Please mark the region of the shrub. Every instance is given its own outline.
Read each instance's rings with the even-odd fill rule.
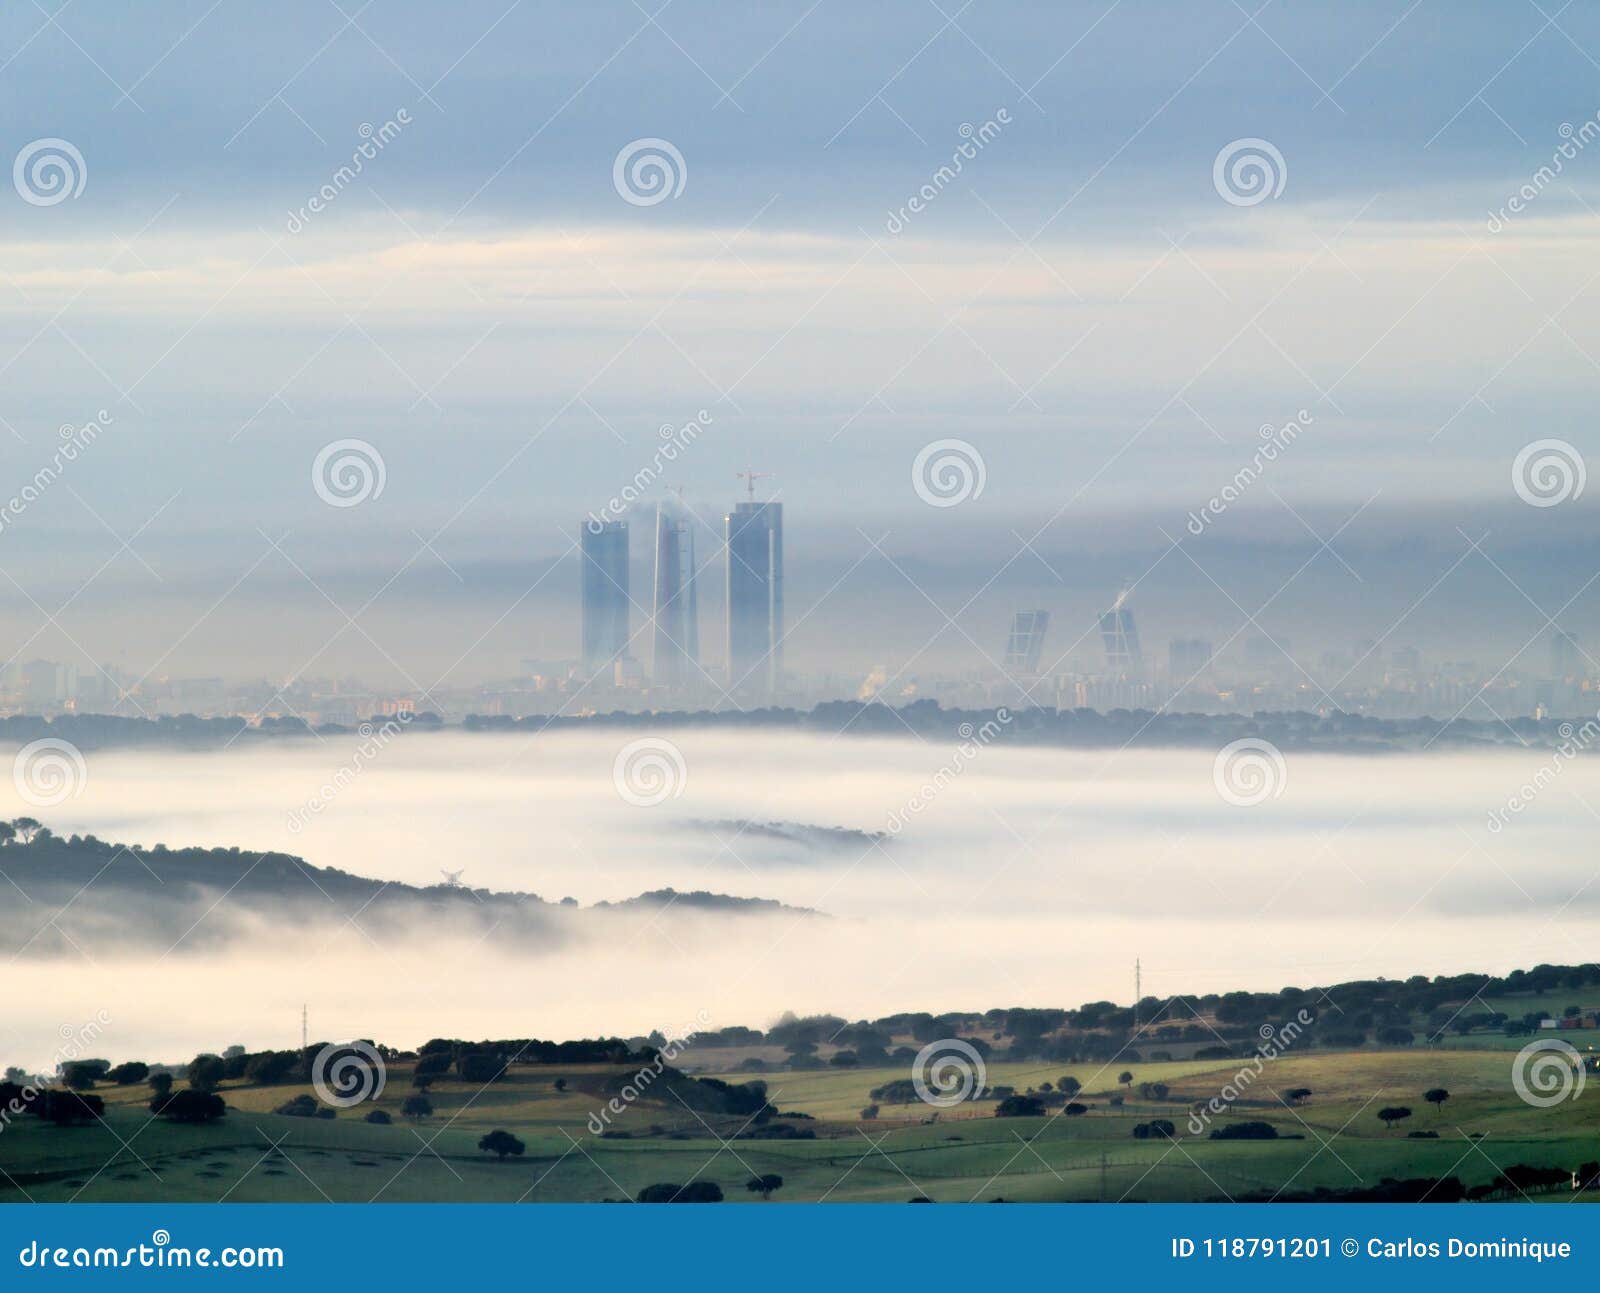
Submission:
[[[1276,1128],[1272,1124],[1262,1121],[1247,1121],[1219,1127],[1211,1131],[1209,1138],[1213,1140],[1268,1140],[1277,1139],[1279,1134]]]
[[[715,1182],[695,1181],[685,1185],[670,1183],[659,1183],[648,1186],[640,1191],[637,1201],[641,1203],[711,1203],[723,1201],[723,1191]]]
[[[164,1096],[156,1096],[149,1105],[152,1112],[178,1122],[199,1123],[212,1121],[225,1115],[227,1107],[222,1097],[213,1093],[190,1089],[186,1089]]]

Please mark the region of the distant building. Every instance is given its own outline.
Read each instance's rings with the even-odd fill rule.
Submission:
[[[1550,676],[1556,681],[1576,681],[1586,676],[1585,662],[1579,639],[1573,633],[1557,629],[1552,632],[1550,643]]]
[[[1004,670],[1009,676],[1038,675],[1043,643],[1049,622],[1049,612],[1044,610],[1018,611],[1013,617],[1004,658]]]
[[[1213,655],[1213,647],[1211,641],[1189,638],[1173,639],[1169,646],[1169,675],[1174,685],[1181,687],[1199,678],[1209,670]]]
[[[681,686],[691,681],[698,672],[699,656],[698,601],[693,524],[671,512],[666,505],[659,505],[656,517],[654,579],[653,584],[651,680],[658,686]]]
[[[749,501],[737,504],[725,518],[727,558],[727,658],[730,690],[775,691],[782,685],[784,625],[782,503]]]
[[[1138,634],[1132,613],[1123,606],[1129,593],[1125,591],[1118,596],[1112,608],[1099,616],[1099,624],[1105,651],[1108,672],[1114,675],[1136,675],[1142,671],[1143,663]]]
[[[1402,680],[1414,682],[1422,674],[1422,657],[1417,647],[1403,646],[1393,650],[1391,654],[1391,674]]]
[[[629,535],[627,522],[592,522],[586,522],[581,531],[581,654],[585,670],[590,673],[606,667],[627,653],[630,637],[629,562]]]

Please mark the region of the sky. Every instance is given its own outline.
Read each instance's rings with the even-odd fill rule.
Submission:
[[[1587,494],[1532,508],[1514,487],[1519,452],[1554,439],[1562,463],[1588,451],[1600,338],[1594,250],[1600,13],[1524,3],[1200,3],[773,5],[458,3],[296,0],[272,7],[44,0],[0,13],[0,91],[15,182],[0,203],[0,447],[14,491],[57,458],[63,427],[103,429],[36,499],[0,514],[0,605],[25,653],[195,674],[290,673],[307,665],[389,681],[504,677],[520,658],[571,654],[577,524],[647,470],[646,504],[678,488],[712,534],[750,467],[788,510],[791,602],[815,606],[789,659],[853,670],[910,652],[956,619],[927,662],[976,666],[963,635],[991,642],[1022,599],[1083,617],[1146,574],[1157,624],[1222,637],[1280,587],[1268,572],[1310,565],[1307,584],[1272,605],[1272,632],[1304,642],[1376,635],[1449,575],[1455,598],[1409,626],[1416,639],[1504,657],[1561,605],[1581,630],[1600,623],[1584,589],[1600,529]],[[330,506],[315,466],[325,447],[355,439],[371,475],[359,503]],[[929,506],[925,448],[953,439],[970,483],[955,506]],[[1189,523],[1289,424],[1293,442],[1196,534]],[[660,431],[698,418],[706,430],[662,469]],[[839,628],[865,615],[874,646],[842,651]],[[1325,609],[1355,598],[1359,625]],[[665,156],[664,176],[626,161]]]

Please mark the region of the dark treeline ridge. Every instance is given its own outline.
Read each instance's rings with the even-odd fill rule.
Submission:
[[[160,716],[151,718],[89,713],[62,714],[51,717],[24,714],[0,717],[0,742],[24,744],[47,737],[67,740],[82,751],[119,746],[164,745],[191,748],[215,748],[237,744],[248,746],[261,741],[313,735],[370,734],[370,730],[391,722],[396,730],[437,730],[444,725],[437,714],[421,711],[403,721],[378,717],[357,726],[325,724],[314,727],[298,717],[263,718],[257,722],[238,716],[202,717],[190,714]]]
[[[1492,1007],[1497,997],[1577,993],[1600,984],[1600,963],[1571,966],[1543,965],[1498,976],[1479,973],[1391,980],[1357,980],[1320,987],[1287,987],[1275,992],[1231,992],[1144,999],[1135,1006],[1097,1000],[1075,1008],[995,1008],[984,1012],[902,1013],[854,1023],[836,1015],[786,1016],[767,1030],[736,1026],[689,1036],[689,1047],[780,1046],[788,1053],[785,1068],[879,1066],[914,1058],[915,1047],[893,1043],[906,1035],[921,1045],[958,1037],[987,1058],[1070,1063],[1111,1059],[1159,1061],[1176,1058],[1216,1059],[1250,1055],[1268,1043],[1279,1051],[1312,1047],[1347,1050],[1364,1046],[1403,1047],[1434,1042],[1445,1035],[1489,1031],[1521,1036],[1536,1030],[1544,1017],[1575,1017],[1585,1007],[1556,998],[1549,1010],[1505,1012]],[[824,1062],[818,1051],[824,1043],[843,1048]],[[749,1060],[750,1071],[772,1067],[762,1060]]]
[[[0,719],[0,740],[21,744],[48,737],[66,739],[81,749],[144,745],[210,748],[319,734],[359,733],[387,723],[402,731],[529,732],[607,729],[660,729],[785,730],[963,739],[1076,748],[1214,746],[1245,736],[1260,736],[1285,749],[1323,749],[1363,754],[1425,746],[1468,747],[1518,743],[1553,745],[1564,738],[1558,720],[1521,717],[1500,721],[1448,718],[1384,719],[1340,712],[1272,711],[1222,715],[1119,709],[1108,711],[1024,707],[969,710],[944,708],[927,698],[894,708],[878,701],[831,701],[806,710],[774,707],[743,710],[616,712],[594,715],[467,716],[459,726],[445,724],[437,714],[423,711],[404,721],[375,718],[357,727],[335,724],[313,726],[298,718],[201,717],[189,714],[151,718],[99,714],[15,715]]]
[[[58,835],[32,817],[0,822],[0,845],[9,874],[27,891],[30,885],[67,888],[78,893],[93,883],[98,889],[139,892],[154,898],[174,899],[188,887],[221,888],[240,900],[307,901],[367,907],[376,902],[386,907],[420,901],[437,910],[452,908],[478,915],[486,903],[506,908],[578,907],[575,899],[548,900],[530,892],[492,890],[440,883],[425,887],[355,875],[334,867],[320,867],[294,855],[229,847],[170,847],[163,842],[143,847],[105,841],[92,834]],[[621,900],[594,903],[593,910],[673,907],[742,913],[809,912],[768,899],[740,897],[706,891],[680,892],[667,888]]]
[[[1243,736],[1262,736],[1285,749],[1310,748],[1364,752],[1437,745],[1476,746],[1527,742],[1554,744],[1563,737],[1556,720],[1512,719],[1507,723],[1456,718],[1384,719],[1338,712],[1326,716],[1304,711],[1259,711],[1253,714],[1216,715],[1119,709],[1109,711],[1024,707],[969,710],[944,708],[934,699],[925,699],[894,707],[875,701],[822,702],[810,710],[768,708],[739,711],[616,712],[590,716],[468,716],[461,726],[469,731],[591,730],[596,727],[668,729],[701,727],[734,730],[763,729],[902,736],[912,733],[927,737],[1074,747],[1212,747]]]
[[[100,1085],[151,1087],[151,1111],[179,1121],[206,1122],[224,1115],[228,1106],[216,1092],[227,1082],[258,1086],[301,1086],[323,1080],[335,1091],[350,1086],[358,1093],[370,1082],[373,1056],[383,1063],[410,1062],[413,1093],[401,1104],[404,1117],[425,1118],[433,1115],[429,1092],[434,1083],[453,1079],[482,1086],[504,1080],[516,1066],[610,1065],[642,1088],[658,1082],[690,1110],[742,1118],[746,1138],[771,1138],[775,1130],[765,1125],[783,1116],[769,1100],[765,1081],[733,1083],[715,1078],[694,1078],[670,1066],[664,1037],[649,1039],[598,1038],[560,1041],[529,1038],[470,1040],[433,1038],[414,1051],[396,1049],[371,1039],[337,1043],[319,1041],[302,1048],[251,1051],[234,1045],[219,1053],[203,1051],[184,1065],[153,1065],[139,1060],[75,1059],[63,1063],[58,1074],[33,1078],[13,1067],[0,1082],[0,1130],[11,1115],[27,1114],[61,1126],[95,1120],[104,1112],[104,1098],[91,1093]],[[274,1111],[288,1116],[334,1117],[333,1109],[300,1092]],[[809,1135],[784,1124],[787,1136]],[[172,1090],[176,1079],[186,1081],[186,1090]],[[555,1081],[564,1090],[567,1078]],[[604,1096],[616,1083],[601,1088]]]
[[[1342,1188],[1320,1187],[1307,1191],[1249,1194],[1235,1200],[1241,1203],[1277,1202],[1282,1203],[1326,1202],[1351,1203],[1447,1203],[1514,1200],[1557,1191],[1570,1194],[1573,1189],[1593,1190],[1600,1186],[1600,1162],[1587,1161],[1573,1171],[1566,1168],[1520,1164],[1510,1165],[1487,1181],[1468,1187],[1457,1177],[1382,1178],[1377,1185]]]

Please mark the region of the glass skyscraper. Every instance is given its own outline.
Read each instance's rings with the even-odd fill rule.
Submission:
[[[1049,612],[1044,610],[1015,612],[1008,638],[1003,667],[1006,673],[1014,677],[1021,675],[1035,675],[1039,672],[1043,643],[1049,622]]]
[[[590,674],[627,655],[630,637],[629,562],[629,535],[627,522],[590,522],[585,523],[581,531],[581,628],[583,665]]]
[[[692,681],[699,671],[698,595],[693,524],[677,516],[664,504],[657,507],[652,616],[652,681],[659,686],[681,686]]]
[[[727,654],[730,692],[773,692],[782,685],[784,621],[782,503],[749,501],[737,504],[725,519],[727,558]]]

